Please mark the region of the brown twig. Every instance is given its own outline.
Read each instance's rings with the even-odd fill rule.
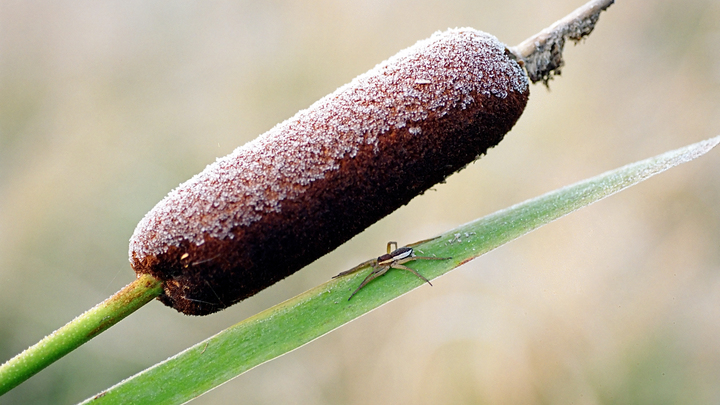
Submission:
[[[562,55],[566,39],[570,39],[577,42],[591,33],[599,18],[600,13],[613,4],[615,0],[592,0],[537,34],[527,39],[518,45],[510,49],[517,59],[523,62],[529,78],[534,83],[542,80],[546,87],[554,75],[559,75],[564,62]]]

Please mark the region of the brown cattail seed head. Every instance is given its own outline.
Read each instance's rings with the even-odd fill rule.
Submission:
[[[171,192],[140,221],[130,241],[130,260],[136,273],[149,273],[165,282],[161,301],[185,314],[200,315],[213,313],[250,296],[293,273],[333,249],[474,160],[498,143],[516,122],[525,107],[529,92],[527,78],[518,64],[508,56],[505,46],[493,36],[465,27],[437,33],[390,58],[234,152],[209,165],[206,169]]]

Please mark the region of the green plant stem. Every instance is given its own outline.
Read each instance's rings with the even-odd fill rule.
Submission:
[[[89,310],[0,366],[0,396],[29,378],[62,357],[109,328],[159,295],[162,291],[162,282],[149,275],[143,275],[106,300]]]

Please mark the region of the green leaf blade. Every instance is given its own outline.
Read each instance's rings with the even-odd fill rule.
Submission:
[[[332,280],[249,318],[190,348],[122,382],[85,402],[89,404],[116,404],[137,403],[174,404],[186,402],[256,366],[297,348],[422,285],[423,281],[404,271],[392,271],[365,286],[352,300],[348,301],[350,294],[367,274],[367,269],[351,275]],[[513,206],[456,228],[414,248],[424,256],[453,257],[445,261],[416,261],[408,264],[431,280],[442,275],[464,263],[580,208],[602,199],[677,165],[691,160],[707,152],[720,142],[720,136],[707,140],[620,168]]]

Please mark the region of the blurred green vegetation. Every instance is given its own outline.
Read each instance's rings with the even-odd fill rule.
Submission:
[[[512,46],[582,4],[575,1],[450,1],[247,2],[203,4],[162,1],[138,2],[68,3],[3,2],[0,6],[0,306],[0,358],[9,358],[130,282],[134,276],[127,262],[127,241],[139,219],[171,189],[213,161],[405,47],[441,28],[470,26],[490,32]],[[197,404],[234,403],[361,403],[716,403],[720,398],[720,293],[720,182],[720,161],[711,154],[544,228],[478,260],[447,277],[293,353],[258,368],[196,400]],[[714,0],[620,1],[604,13],[594,33],[581,45],[567,47],[564,75],[551,83],[551,92],[534,85],[528,108],[514,130],[488,155],[301,272],[233,308],[205,318],[187,318],[155,302],[0,399],[0,403],[52,404],[77,402],[262,309],[298,293],[384,250],[387,240],[409,243],[554,188],[720,133],[720,4]]]

